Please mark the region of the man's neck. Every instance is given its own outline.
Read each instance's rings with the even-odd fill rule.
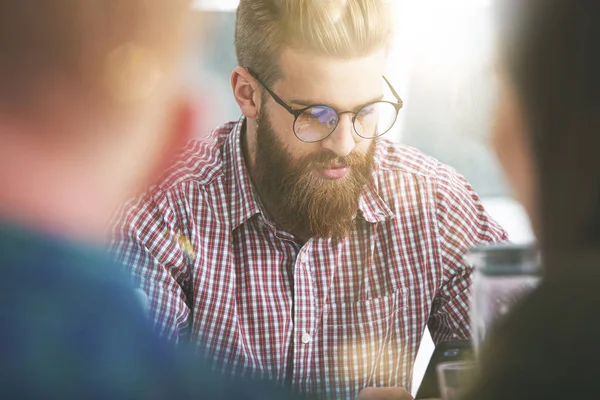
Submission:
[[[92,189],[95,182],[93,176],[86,180],[84,172],[69,170],[63,166],[56,166],[51,163],[29,159],[22,162],[8,163],[12,168],[2,168],[3,172],[0,176],[0,218],[10,223],[21,225],[29,229],[86,242],[95,243],[102,241],[106,237],[108,222],[112,211],[98,192],[100,188]]]

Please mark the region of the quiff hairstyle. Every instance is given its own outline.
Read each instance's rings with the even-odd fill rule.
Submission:
[[[283,76],[279,66],[279,57],[284,47],[315,54],[345,59],[366,56],[376,51],[389,47],[392,30],[390,14],[390,1],[382,0],[240,0],[237,12],[235,35],[235,46],[239,65],[254,70],[268,86]]]

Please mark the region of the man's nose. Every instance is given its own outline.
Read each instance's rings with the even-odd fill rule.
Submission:
[[[325,139],[321,143],[323,147],[333,152],[339,157],[344,157],[349,155],[355,148],[357,143],[361,138],[355,133],[351,114],[341,114],[339,122],[335,130]]]

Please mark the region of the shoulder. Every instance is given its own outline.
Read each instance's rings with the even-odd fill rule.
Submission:
[[[174,389],[175,383],[162,380],[177,361],[158,337],[151,333],[151,326],[125,272],[106,255],[88,250],[75,244],[58,244],[51,238],[21,242],[22,248],[30,250],[28,254],[10,257],[11,274],[5,277],[14,289],[1,291],[0,297],[5,305],[2,309],[4,337],[0,344],[0,350],[6,360],[21,360],[15,365],[3,364],[6,379],[0,385],[0,398],[9,393],[19,393],[18,398],[35,398],[42,397],[63,398],[70,397],[75,393],[82,398],[98,396],[109,398],[143,398],[160,393],[163,398]],[[14,284],[22,281],[24,275],[28,276],[27,285]],[[25,375],[30,385],[21,385]],[[52,360],[53,368],[47,368],[47,360]]]
[[[382,139],[377,145],[376,158],[376,177],[381,187],[390,186],[396,187],[404,185],[419,186],[423,190],[434,192],[436,196],[451,191],[466,191],[472,190],[466,179],[453,168],[422,152],[416,148]]]
[[[376,179],[378,184],[379,193],[387,202],[398,210],[410,210],[417,211],[417,204],[426,207],[428,203],[435,211],[441,223],[448,220],[461,221],[465,224],[475,221],[482,226],[493,225],[495,230],[497,226],[491,220],[485,211],[480,198],[471,185],[462,175],[453,168],[411,147],[387,141],[378,142]],[[498,237],[505,237],[504,233],[498,228]]]
[[[427,155],[415,148],[387,140],[380,140],[377,145],[376,156],[376,161],[378,170],[384,173],[409,174],[426,177],[434,177],[440,164],[436,159]]]
[[[205,138],[192,140],[182,149],[173,165],[168,170],[154,189],[162,191],[167,191],[188,182],[193,182],[201,187],[210,185],[223,174],[224,160],[223,153],[228,138],[236,126],[237,122],[229,122],[216,128]]]
[[[132,314],[142,319],[144,312],[141,303],[136,299],[131,280],[120,265],[116,263],[102,251],[91,250],[75,243],[66,242],[50,237],[32,235],[12,243],[16,250],[10,255],[4,255],[0,262],[8,264],[6,280],[12,284],[5,287],[0,296],[5,304],[11,303],[11,314],[20,315],[21,321],[30,332],[44,332],[49,336],[51,331],[58,335],[54,339],[61,339],[60,332],[65,332],[70,329],[87,329],[92,315],[97,331],[113,325],[104,325],[104,322],[115,322],[132,321]],[[15,282],[24,281],[25,276],[28,284],[11,287]],[[31,340],[42,340],[41,336],[31,336]],[[69,342],[59,343],[66,346]]]
[[[197,207],[205,197],[205,192],[214,185],[218,185],[225,173],[225,163],[224,154],[229,138],[236,126],[237,122],[229,122],[214,129],[207,137],[190,141],[179,153],[175,161],[154,186],[139,196],[133,198],[124,204],[116,216],[117,226],[129,226],[138,223],[148,223],[140,220],[155,220],[159,219],[170,220],[177,219],[176,215],[186,208],[186,204],[193,202]]]

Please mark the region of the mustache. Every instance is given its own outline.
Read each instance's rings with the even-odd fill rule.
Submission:
[[[362,154],[356,151],[344,157],[340,157],[331,151],[327,151],[316,154],[312,154],[305,157],[299,164],[306,168],[311,168],[326,169],[335,167],[336,168],[340,168],[358,166],[364,165],[368,163],[368,158],[366,154]]]

